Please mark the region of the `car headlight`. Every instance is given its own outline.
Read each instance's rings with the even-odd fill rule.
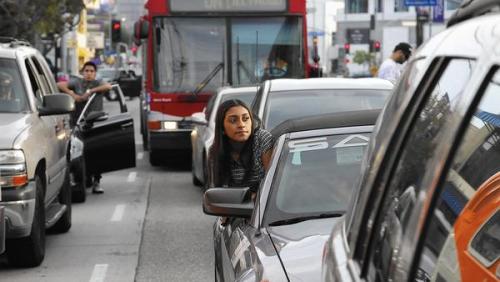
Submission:
[[[14,187],[18,187],[23,186],[28,182],[26,166],[26,162],[24,153],[20,150],[0,150],[0,188]]]
[[[77,137],[73,135],[72,134],[71,139],[70,156],[70,160],[74,160],[82,156],[83,154],[83,147],[84,145],[82,141]]]

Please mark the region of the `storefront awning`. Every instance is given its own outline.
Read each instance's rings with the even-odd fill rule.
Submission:
[[[485,122],[490,124],[496,127],[500,127],[500,115],[491,113],[484,111],[480,111],[476,113],[475,116],[479,118]]]

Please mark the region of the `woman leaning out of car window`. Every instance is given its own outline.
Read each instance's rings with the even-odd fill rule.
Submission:
[[[247,105],[240,100],[235,99],[224,102],[219,106],[216,117],[215,132],[214,142],[210,152],[209,182],[209,186],[216,187],[249,187],[252,192],[252,198],[254,198],[261,181],[264,177],[265,173],[268,169],[271,157],[273,145],[273,138],[271,134],[259,127]]]

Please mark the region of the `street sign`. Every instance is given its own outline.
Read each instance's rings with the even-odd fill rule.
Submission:
[[[404,0],[405,6],[434,6],[437,4],[437,0]]]
[[[369,44],[369,41],[370,29],[366,28],[359,28],[355,29],[347,29],[347,39],[350,44]]]
[[[103,49],[105,45],[104,42],[104,32],[88,32],[87,41],[87,47],[92,48],[99,49]]]
[[[444,21],[444,0],[437,0],[437,5],[433,7],[433,22],[438,23],[443,23]]]

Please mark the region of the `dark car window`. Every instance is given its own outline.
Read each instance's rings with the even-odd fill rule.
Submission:
[[[20,73],[17,63],[14,59],[0,59],[0,113],[8,113],[13,112],[15,113],[29,110],[28,109],[28,105],[26,97],[26,91]]]
[[[299,117],[330,113],[374,109],[381,109],[384,105],[386,100],[389,96],[391,90],[357,89],[325,89],[323,90],[307,90],[287,91],[271,92],[268,97],[263,119],[265,128],[271,130],[276,126],[286,120]]]
[[[463,229],[471,229],[467,243],[471,247],[472,255],[484,266],[488,266],[500,256],[500,220],[498,216],[491,218],[488,224],[476,224],[474,229],[466,222],[457,227],[456,223],[459,218],[468,216],[465,207],[478,193],[478,189],[494,175],[500,172],[500,71],[489,83],[480,104],[470,122],[448,172],[446,180],[440,189],[441,191],[437,200],[436,209],[431,215],[429,226],[420,259],[418,273],[427,277],[439,277],[442,281],[461,280],[465,282],[464,278],[459,279],[461,271],[455,269],[458,263],[455,255],[465,252],[456,247],[462,245],[455,242],[455,238],[463,236]],[[492,199],[480,194],[481,200],[480,208],[486,209],[488,214],[493,214],[497,208],[498,198],[498,188],[496,192],[489,194]],[[483,225],[482,231],[472,230]],[[477,234],[472,241],[472,234]],[[479,218],[476,214],[475,218]]]
[[[369,133],[358,133],[360,134],[335,135],[320,137],[297,139],[287,141],[280,157],[280,163],[276,173],[277,177],[274,182],[269,204],[266,208],[265,222],[270,223],[300,216],[311,216],[334,212],[345,212],[347,204],[352,194],[354,185],[360,177],[360,164],[369,139]]]
[[[417,212],[415,208],[416,198],[426,193],[429,186],[427,182],[435,174],[434,167],[439,165],[444,157],[445,147],[452,143],[452,138],[458,127],[461,113],[457,111],[457,103],[460,99],[473,71],[474,62],[467,59],[451,59],[437,81],[430,89],[429,96],[418,115],[403,147],[392,178],[389,182],[384,201],[381,206],[381,224],[375,227],[375,236],[372,245],[374,249],[371,253],[370,262],[375,271],[369,272],[376,277],[369,277],[369,280],[387,281],[391,279],[405,280],[405,271],[397,268],[407,266],[408,257],[402,254],[403,243],[406,236],[414,235],[406,232],[415,226],[411,225],[413,212]],[[405,248],[412,248],[406,244]]]

